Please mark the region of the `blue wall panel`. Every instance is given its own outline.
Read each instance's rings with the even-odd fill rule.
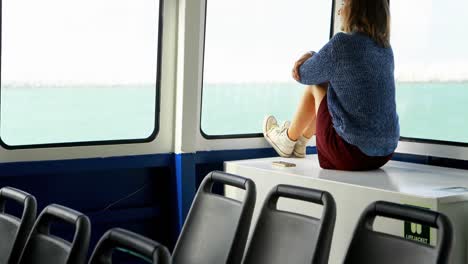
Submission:
[[[40,210],[51,202],[64,205],[87,214],[92,222],[92,248],[99,237],[107,230],[113,227],[122,227],[144,235],[161,242],[172,249],[188,212],[197,189],[206,174],[214,170],[223,170],[223,161],[272,157],[277,156],[273,149],[257,149],[218,151],[208,151],[195,153],[152,155],[94,159],[14,163],[0,164],[0,187],[11,186],[27,191],[37,198]],[[402,154],[394,154],[394,160],[464,169],[468,169],[468,161],[445,159],[433,157]],[[63,234],[68,230],[59,224],[56,228],[58,234]],[[14,212],[19,210],[9,203],[7,207]],[[308,148],[308,154],[316,153],[316,148]],[[217,192],[223,192],[221,187]]]
[[[196,192],[196,187],[195,160],[195,154],[191,153],[187,153],[185,154],[176,154],[175,159],[175,171],[177,206],[177,220],[178,230],[180,231],[184,223],[186,217],[189,211],[192,202]]]
[[[174,221],[177,211],[172,205],[173,195],[171,188],[171,182],[173,178],[172,162],[174,158],[170,154],[169,159],[148,163],[132,159],[126,163],[116,158],[119,164],[85,164],[81,161],[66,161],[65,163],[85,166],[66,166],[56,161],[50,163],[44,162],[33,163],[32,168],[42,168],[37,170],[25,167],[32,165],[28,163],[16,164],[0,164],[0,187],[11,186],[33,194],[36,198],[39,206],[38,211],[42,210],[48,204],[55,203],[70,207],[89,216],[92,223],[92,232],[91,251],[98,239],[104,232],[113,227],[122,227],[144,235],[156,240],[172,248],[177,233]],[[65,225],[59,224],[52,228],[53,233],[65,238],[72,239],[65,234],[74,232]],[[19,209],[13,205],[8,203],[7,210],[17,214]],[[47,167],[59,167],[60,170],[52,169],[47,173]]]

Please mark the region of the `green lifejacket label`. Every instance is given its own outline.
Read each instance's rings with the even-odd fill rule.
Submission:
[[[429,245],[431,243],[430,238],[430,227],[415,223],[408,222],[404,222],[404,236],[406,239],[416,241],[424,244],[428,244]]]
[[[404,221],[404,237],[409,240],[417,241],[417,242],[429,245],[431,244],[430,233],[430,227],[421,224]],[[426,208],[421,207],[419,208],[427,209],[429,208]]]

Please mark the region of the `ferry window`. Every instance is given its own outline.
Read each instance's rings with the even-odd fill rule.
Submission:
[[[158,81],[160,0],[143,0],[139,1],[121,0],[2,0],[1,61],[1,110],[0,135],[3,143],[11,147],[23,147],[66,143],[70,144],[92,142],[150,140],[157,132],[157,97]]]
[[[305,89],[291,78],[291,73],[294,62],[304,53],[311,50],[317,51],[329,40],[331,27],[332,1],[316,0],[300,0],[288,1],[272,0],[207,0],[202,106],[201,129],[205,137],[224,137],[257,136],[261,131],[261,124],[266,115],[274,114],[278,119],[283,120],[291,118]]]
[[[395,55],[395,75],[397,82],[397,103],[402,137],[417,139],[444,141],[455,143],[468,143],[468,123],[465,119],[468,115],[468,48],[468,39],[465,34],[468,23],[466,16],[466,10],[468,10],[468,0],[449,0],[445,1],[425,0],[391,0],[392,26],[392,34],[391,41]]]

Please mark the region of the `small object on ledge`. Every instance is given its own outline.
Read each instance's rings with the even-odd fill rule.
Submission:
[[[290,168],[291,167],[296,167],[296,164],[288,162],[282,161],[273,161],[272,164],[273,166],[282,167]]]

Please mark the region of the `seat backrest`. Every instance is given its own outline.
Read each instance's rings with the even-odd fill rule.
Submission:
[[[10,187],[5,187],[0,190],[0,263],[16,264],[19,260],[20,255],[26,243],[29,234],[33,226],[36,216],[37,205],[36,200],[32,195]],[[5,211],[6,203],[12,201],[21,205],[23,209],[21,219],[9,214]]]
[[[234,175],[216,171],[207,175],[203,181],[197,193],[174,251],[173,258],[173,264],[204,264],[211,263],[222,264],[226,263],[231,264],[236,264],[241,263],[249,230],[256,197],[256,190],[253,181]],[[215,182],[236,187],[245,190],[244,200],[242,202],[212,193],[212,189]]]
[[[48,206],[42,211],[37,220],[29,237],[26,245],[21,257],[20,264],[81,264],[85,263],[90,237],[90,222],[87,216],[68,208],[58,205],[53,204]],[[69,242],[50,233],[50,227],[53,222],[57,220],[75,226],[75,231],[73,241]]]
[[[272,190],[265,201],[260,215],[255,227],[246,255],[244,262],[246,264],[262,263],[277,264],[306,264],[304,263],[317,264],[328,263],[329,255],[334,228],[336,215],[336,208],[334,199],[328,192],[286,185],[279,185]],[[323,205],[322,215],[320,219],[291,212],[282,211],[277,209],[278,200],[282,197]]]
[[[114,228],[106,232],[99,241],[90,259],[89,264],[112,264],[112,256],[115,249],[123,250],[144,259],[153,264],[170,264],[170,254],[167,248],[148,238],[126,230],[118,228]]]
[[[448,218],[444,215],[440,213],[416,207],[380,201],[378,201],[368,206],[361,216],[355,231],[345,259],[345,263],[360,263],[364,264],[371,263],[388,264],[392,263],[407,264],[422,263],[429,264],[434,263],[441,264],[450,263],[449,259],[453,241],[453,235],[452,226]],[[377,216],[385,217],[425,225],[438,229],[438,238],[437,245],[434,247],[410,240],[373,230],[373,225],[374,221]]]

